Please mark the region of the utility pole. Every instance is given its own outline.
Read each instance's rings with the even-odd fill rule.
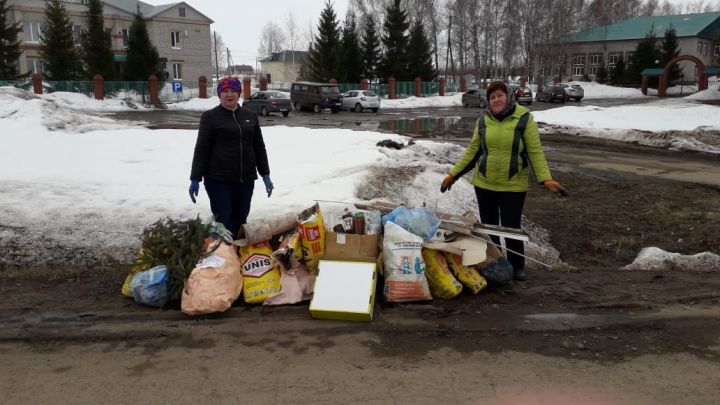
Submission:
[[[217,42],[217,38],[216,31],[213,32],[214,40],[215,62],[216,64],[216,80],[219,80],[219,68],[218,57]]]

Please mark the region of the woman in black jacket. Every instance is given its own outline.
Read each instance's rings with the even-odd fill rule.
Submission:
[[[236,236],[241,225],[245,224],[250,208],[257,173],[261,175],[269,198],[274,188],[269,176],[269,164],[257,114],[246,109],[241,108],[238,104],[242,87],[240,81],[235,77],[225,77],[218,82],[217,89],[220,105],[202,114],[193,159],[190,178],[191,182],[189,190],[191,200],[195,203],[199,190],[199,183],[204,180],[206,191],[210,200],[211,210],[216,219]]]

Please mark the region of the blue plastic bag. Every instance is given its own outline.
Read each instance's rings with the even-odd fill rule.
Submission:
[[[163,305],[167,299],[169,287],[169,275],[166,265],[159,265],[147,270],[136,273],[131,280],[130,287],[133,298],[139,304],[155,307],[159,307]]]
[[[421,237],[426,241],[434,237],[440,225],[440,221],[433,211],[425,207],[421,207],[410,209],[401,204],[388,214],[382,217],[382,221],[383,227],[387,221],[395,223],[404,229],[416,235]]]

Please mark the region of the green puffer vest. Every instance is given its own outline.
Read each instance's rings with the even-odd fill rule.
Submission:
[[[462,157],[449,172],[456,179],[473,169],[472,181],[473,185],[480,188],[495,191],[501,191],[520,192],[527,191],[529,174],[528,166],[532,166],[536,179],[540,183],[552,179],[540,140],[537,126],[532,115],[526,107],[516,105],[515,112],[501,122],[488,113],[478,119],[470,145]]]

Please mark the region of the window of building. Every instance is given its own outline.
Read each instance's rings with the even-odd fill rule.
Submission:
[[[175,32],[171,32],[171,44],[172,48],[180,49],[181,47],[181,32],[179,31],[173,31]]]
[[[709,43],[707,42],[703,42],[703,55],[709,55]]]
[[[122,44],[123,48],[127,48],[129,45],[129,30],[128,28],[124,28],[121,30],[122,38]]]
[[[586,54],[574,54],[572,57],[572,76],[581,76],[585,74],[586,64]]]
[[[176,80],[182,80],[182,64],[180,63],[173,63],[173,79]]]
[[[184,7],[179,7],[178,9],[178,13],[179,17],[186,17],[186,8]]]
[[[24,21],[23,24],[23,41],[28,42],[40,42],[41,24],[39,21]]]
[[[608,68],[614,68],[622,56],[622,52],[612,52],[608,54]]]
[[[698,41],[697,50],[697,52],[695,52],[699,55],[702,55],[702,49],[703,43],[702,41]]]
[[[43,70],[41,60],[37,59],[28,58],[26,59],[27,63],[27,72],[33,74],[42,74]]]
[[[598,68],[601,66],[602,62],[602,54],[598,53],[594,54],[590,54],[588,60],[588,75],[596,75],[597,73]]]
[[[631,65],[633,61],[634,51],[629,51],[625,53],[625,61],[626,65]]]
[[[716,44],[714,48],[714,54],[715,56],[719,56],[720,54],[720,43],[718,44]]]
[[[73,25],[72,30],[73,43],[78,46],[81,42],[81,39],[83,31],[84,31],[83,26],[79,25]]]

